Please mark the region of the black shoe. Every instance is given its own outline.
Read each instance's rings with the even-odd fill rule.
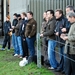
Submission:
[[[55,72],[61,72],[61,69],[55,69]]]
[[[64,69],[63,71],[61,71],[62,74],[66,74],[65,73]]]

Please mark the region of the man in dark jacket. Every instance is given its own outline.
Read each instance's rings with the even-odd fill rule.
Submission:
[[[14,49],[14,54],[16,54],[16,50],[17,50],[15,46],[15,40],[16,42],[15,35],[15,29],[13,29],[12,34],[12,42]],[[12,24],[12,26],[16,26],[18,22],[17,17],[17,13],[14,13],[13,18],[14,18]]]
[[[64,46],[65,42],[64,40],[60,38],[61,34],[65,34],[67,30],[68,32],[69,29],[68,22],[66,18],[64,17],[63,12],[62,10],[58,9],[58,11],[57,9],[55,13],[56,21],[56,26],[55,31],[57,43],[59,47],[60,61],[59,67],[58,67],[56,71],[63,71],[64,69],[64,56],[63,58],[64,52],[63,54],[64,50]],[[64,33],[62,29],[63,29],[63,28],[67,29]]]
[[[24,34],[27,22],[28,22],[26,13],[24,11],[21,15],[22,20],[22,24],[20,30],[21,28],[20,32],[21,30],[21,35],[20,33],[22,42],[23,53],[23,57],[27,57],[28,55],[28,48],[26,38]]]
[[[46,31],[42,34],[39,36],[43,37],[47,37],[48,41],[48,59],[50,63],[51,66],[50,69],[56,69],[58,66],[58,62],[56,60],[55,56],[55,52],[56,42],[53,40],[55,40],[55,36],[54,32],[56,20],[54,16],[54,11],[52,10],[48,10],[47,12],[48,22],[46,26]]]
[[[64,53],[65,57],[64,58],[64,71],[66,75],[70,75],[70,68],[67,67],[70,67],[70,63],[68,57],[69,59],[69,55]],[[69,4],[66,8],[66,14],[68,14],[70,12],[74,12],[74,7],[70,5]],[[63,32],[67,31],[66,35],[69,31],[69,29],[68,30],[65,28],[64,29],[63,27],[62,32]],[[71,26],[69,21],[68,20],[68,25],[69,27],[68,28],[70,28],[70,27]]]
[[[27,14],[28,22],[26,26],[25,33],[25,35],[28,46],[29,54],[30,52],[29,56],[28,61],[29,59],[29,63],[31,63],[33,58],[35,54],[35,50],[34,43],[36,39],[37,26],[37,24],[33,17],[33,14],[30,10]]]
[[[6,21],[5,21],[3,26],[4,36],[4,40],[2,48],[2,50],[5,50],[5,48],[8,42],[8,50],[10,50],[10,37],[9,32],[11,31],[11,27],[10,16],[8,14],[6,17]]]
[[[20,28],[22,24],[22,22],[21,15],[19,14],[17,15],[18,19],[18,24],[15,26],[13,26],[11,27],[15,29],[15,33],[16,37],[15,46],[17,50],[16,49],[16,54],[13,56],[17,56],[21,58],[22,58],[23,54],[22,43],[20,34],[21,30],[20,32]]]

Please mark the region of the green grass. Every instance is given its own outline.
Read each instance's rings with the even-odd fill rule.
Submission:
[[[21,60],[23,60],[17,57],[12,56],[13,52],[13,50],[9,51],[5,51],[7,50],[3,51],[0,51],[0,75],[54,75],[54,74],[45,68],[43,67],[39,69],[34,63],[29,64],[23,67],[20,67],[19,64],[20,59]]]

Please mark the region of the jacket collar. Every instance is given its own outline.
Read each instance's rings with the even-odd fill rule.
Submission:
[[[72,23],[71,24],[71,25],[75,24],[75,22],[74,22]]]
[[[55,18],[55,17],[52,17],[48,22],[56,19]]]
[[[33,19],[32,17],[31,19],[27,20],[29,21]]]
[[[62,16],[57,19],[56,20],[56,21],[60,21],[65,17],[63,16]]]

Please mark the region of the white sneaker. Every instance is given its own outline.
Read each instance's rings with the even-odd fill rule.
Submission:
[[[13,55],[16,56],[18,56],[18,54]]]
[[[48,69],[53,70],[55,69],[52,67],[48,67]]]
[[[26,61],[26,58],[23,58],[23,61]]]
[[[25,59],[27,58],[23,58],[23,60],[19,62],[19,66],[23,67],[24,66],[28,64],[28,60]]]

